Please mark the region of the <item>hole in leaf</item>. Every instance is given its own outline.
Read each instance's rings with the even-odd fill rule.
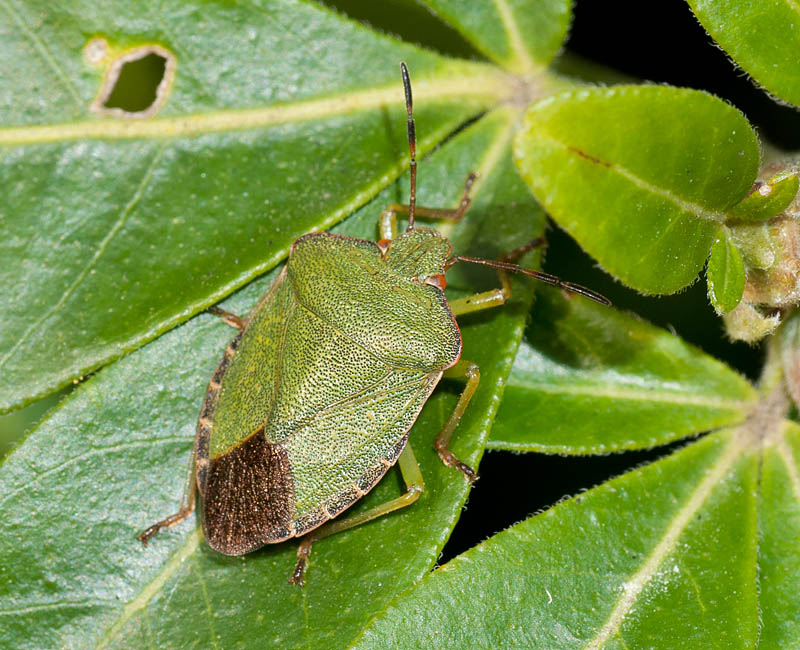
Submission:
[[[121,55],[109,66],[103,88],[92,106],[94,111],[125,117],[148,117],[155,113],[165,101],[174,73],[175,59],[171,53],[158,46],[151,45],[138,48]]]
[[[158,87],[165,75],[167,59],[155,53],[150,53],[144,57],[124,63],[117,80],[104,104],[104,108],[119,108],[127,112],[143,112],[152,106],[156,100]]]

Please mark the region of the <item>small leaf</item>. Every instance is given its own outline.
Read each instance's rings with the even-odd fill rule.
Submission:
[[[716,98],[700,91],[656,86],[620,86],[579,91],[548,98],[530,107],[515,142],[515,159],[525,180],[553,218],[613,275],[643,293],[672,293],[690,284],[704,265],[716,227],[727,219],[726,210],[746,195],[755,180],[760,158],[756,137],[742,113]]]
[[[771,2],[741,2],[737,0],[687,0],[702,25],[720,46],[748,73],[770,93],[796,106],[800,106],[800,76],[797,65],[797,53],[800,49],[800,33],[797,28],[800,23],[800,6],[792,0],[782,0]]]
[[[487,65],[454,61],[377,33],[306,1],[276,0],[267,7],[246,3],[204,5],[202,11],[155,8],[144,33],[140,8],[117,3],[66,5],[42,17],[32,4],[18,3],[13,13],[21,28],[3,32],[2,57],[21,66],[13,76],[0,76],[0,185],[5,189],[0,213],[0,302],[5,308],[0,330],[0,411],[17,407],[69,383],[171,328],[277,264],[297,235],[331,226],[376,195],[409,164],[399,60],[406,60],[413,75],[421,151],[427,151],[462,124],[498,101],[502,72]],[[130,48],[130,34],[156,39],[174,59],[174,78],[158,116],[138,119],[96,115],[91,109],[111,59]],[[86,61],[87,34],[103,34],[109,55],[95,66]],[[36,36],[23,25],[38,24]]]
[[[747,449],[730,430],[705,438],[658,462],[630,472],[506,530],[440,568],[402,596],[372,622],[354,647],[360,650],[384,648],[530,648],[554,650],[580,648],[753,648],[758,638],[760,617],[756,562],[760,544],[756,508],[758,455]],[[780,597],[797,601],[797,571],[792,567],[775,587],[772,616],[782,616]],[[779,634],[787,643],[770,647],[788,647],[797,642],[797,635]],[[777,531],[772,540],[788,553],[790,546]],[[770,563],[771,570],[780,571],[781,566]],[[788,623],[787,633],[798,626]]]
[[[730,231],[723,226],[719,228],[711,247],[707,270],[708,295],[711,302],[718,314],[722,315],[731,311],[740,303],[744,289],[746,277],[743,259],[738,249],[730,237]]]
[[[346,647],[373,615],[432,568],[465,502],[469,487],[461,474],[441,464],[432,443],[452,410],[463,383],[445,383],[426,404],[409,437],[421,466],[427,490],[412,507],[315,543],[304,589],[287,584],[296,559],[296,542],[281,543],[242,557],[225,557],[207,548],[195,517],[155,536],[145,548],[134,537],[139,530],[175,510],[178,504],[198,414],[209,379],[234,331],[218,318],[203,314],[106,368],[82,384],[0,465],[0,514],[5,532],[0,538],[0,647],[26,649],[58,647]],[[419,164],[420,203],[432,207],[457,205],[468,171],[480,171],[471,208],[459,225],[448,224],[456,250],[477,255],[512,249],[543,233],[544,216],[515,172],[510,153],[511,134],[519,114],[507,109],[488,114]],[[465,356],[482,366],[482,381],[453,438],[453,450],[469,464],[478,462],[523,330],[532,297],[531,283],[515,283],[514,300],[502,309],[461,319]],[[336,229],[342,234],[375,238],[378,213],[389,203],[403,200],[408,181],[391,187]],[[352,510],[368,508],[401,494],[399,476],[394,470]],[[244,314],[267,288],[272,277],[255,281],[227,301],[224,307]],[[474,277],[496,287],[495,274],[473,267],[470,272],[453,275],[454,296],[475,290]]]
[[[554,58],[563,45],[572,16],[570,0],[498,0],[487,3],[465,2],[461,0],[421,0],[421,2],[454,27],[479,50],[489,58],[510,71],[523,74],[542,68]]]
[[[765,183],[758,184],[749,195],[730,209],[729,214],[732,219],[753,222],[763,221],[777,215],[785,210],[795,198],[800,187],[800,181],[796,174],[778,175]]]
[[[538,291],[532,320],[513,366],[488,446],[494,449],[566,454],[593,454],[652,447],[703,431],[744,421],[756,394],[748,383],[728,367],[682,341],[679,337],[623,312],[580,299],[566,297],[559,291],[545,288]]]

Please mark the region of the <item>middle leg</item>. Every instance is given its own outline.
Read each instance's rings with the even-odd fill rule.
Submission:
[[[460,315],[494,307],[504,304],[512,295],[512,289],[507,271],[502,268],[495,267],[500,281],[500,288],[478,293],[448,302],[454,316]],[[501,263],[506,264],[514,262],[527,252],[535,248],[546,245],[545,237],[539,237],[524,245],[507,253],[500,259]],[[453,258],[455,263],[460,258]],[[471,257],[466,261],[471,261]]]
[[[445,465],[459,469],[470,483],[476,480],[478,476],[474,469],[456,457],[449,447],[450,440],[478,386],[480,381],[480,374],[479,367],[473,362],[462,359],[442,374],[444,378],[467,378],[467,383],[445,425],[434,442],[434,447]]]

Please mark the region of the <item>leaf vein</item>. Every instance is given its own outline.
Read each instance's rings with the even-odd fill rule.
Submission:
[[[796,501],[800,504],[800,472],[794,458],[790,447],[785,438],[786,432],[784,429],[783,435],[775,436],[775,441],[778,452],[785,465]]]
[[[403,94],[398,94],[396,83],[385,86],[258,108],[223,110],[211,112],[142,120],[119,119],[97,120],[0,129],[0,145],[13,145],[86,139],[116,139],[167,138],[199,136],[214,132],[246,130],[319,119],[401,104]],[[504,75],[482,70],[478,73],[419,80],[415,85],[415,99],[429,104],[437,101],[472,100],[486,106],[501,104],[513,91],[511,81]]]
[[[97,644],[97,650],[101,650],[107,647],[124,626],[133,616],[137,612],[145,606],[172,575],[178,571],[189,556],[196,551],[202,537],[202,531],[198,528],[193,531],[181,547],[176,550],[172,557],[147,586],[143,589],[139,595],[125,605],[119,617]]]
[[[691,405],[740,410],[748,408],[752,403],[748,401],[690,394],[676,393],[658,391],[627,389],[614,389],[597,384],[578,385],[527,383],[522,388],[550,394],[581,395],[618,400],[645,401],[663,402],[669,404]]]
[[[691,213],[707,221],[715,223],[722,223],[728,218],[724,213],[709,210],[694,202],[684,199],[667,189],[653,185],[619,164],[601,160],[592,155],[590,155],[571,145],[546,135],[539,131],[536,136],[581,158],[602,166],[626,179],[639,188],[651,194],[662,197],[675,205],[682,211]]]
[[[622,592],[607,621],[592,639],[584,646],[584,650],[598,650],[619,633],[623,622],[644,589],[655,575],[658,569],[675,549],[682,534],[716,487],[737,460],[742,456],[743,444],[739,438],[733,435],[726,447],[711,467],[703,479],[675,515],[660,539],[639,570],[626,582],[622,584]]]
[[[20,607],[14,608],[0,609],[0,616],[12,616],[24,614],[68,608],[76,608],[88,606],[111,606],[111,601],[100,599],[84,599],[82,600],[42,603],[33,603]]]
[[[516,59],[515,63],[519,65],[522,73],[529,74],[536,70],[538,67],[531,58],[522,38],[513,13],[506,0],[494,0],[495,5],[500,15],[504,28],[509,39],[509,43]]]
[[[199,565],[197,559],[197,555],[192,555],[193,565],[197,575],[198,582],[200,585],[204,601],[207,617],[208,618],[209,632],[213,646],[216,650],[218,647],[217,640],[213,620],[213,615],[209,596],[206,584],[202,574],[202,570]]]
[[[76,277],[72,283],[64,292],[61,297],[50,309],[46,311],[26,329],[18,340],[0,360],[1,369],[11,357],[28,339],[32,333],[40,331],[40,326],[62,307],[89,273],[106,250],[111,241],[124,225],[138,204],[167,145],[162,145],[153,158],[142,178],[133,196],[123,209],[119,217],[99,245],[93,256]]]
[[[68,93],[73,99],[79,108],[83,108],[84,102],[74,84],[67,76],[58,64],[56,59],[51,53],[46,44],[36,33],[23,19],[11,2],[11,0],[0,0],[8,13],[17,24],[25,35],[29,38],[36,50],[48,66],[54,71],[57,78],[61,82]]]
[[[473,203],[485,192],[486,182],[503,157],[507,152],[507,148],[514,133],[516,122],[522,111],[505,107],[493,111],[482,119],[488,119],[492,116],[506,114],[507,123],[504,129],[498,132],[497,136],[487,148],[480,161],[474,169],[477,173],[471,196]],[[445,237],[450,237],[455,232],[456,223],[449,221],[437,225],[437,230]],[[493,196],[486,196],[487,203],[492,203]]]
[[[157,439],[143,440],[106,447],[93,449],[83,453],[55,466],[41,472],[18,488],[4,495],[0,503],[0,507],[20,493],[27,491],[27,489],[47,476],[58,473],[80,461],[93,456],[103,455],[120,451],[164,443],[179,443],[186,444],[188,440],[184,437],[170,437]]]

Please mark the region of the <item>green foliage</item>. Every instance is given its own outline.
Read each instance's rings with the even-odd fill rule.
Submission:
[[[624,312],[545,288],[534,303],[532,283],[512,277],[514,297],[504,308],[460,317],[465,357],[480,364],[482,382],[453,439],[454,452],[476,467],[485,449],[582,455],[638,450],[691,438],[686,446],[527,519],[432,571],[470,493],[461,474],[443,466],[431,446],[462,389],[458,382],[442,382],[409,434],[427,489],[414,506],[315,543],[304,589],[287,584],[297,549],[292,541],[232,559],[209,549],[194,516],[141,546],[134,535],[177,508],[203,394],[233,330],[202,310],[215,303],[243,315],[264,295],[295,237],[313,229],[375,239],[377,214],[388,204],[407,201],[405,113],[397,63],[405,59],[412,73],[419,144],[419,205],[455,206],[469,171],[479,172],[468,214],[461,223],[435,223],[460,253],[493,259],[545,233],[545,210],[619,281],[647,295],[675,292],[694,282],[706,262],[710,301],[719,313],[736,314],[756,269],[791,269],[792,230],[770,230],[776,216],[791,224],[799,180],[790,172],[756,184],[761,156],[754,130],[738,110],[702,91],[650,85],[586,86],[586,78],[612,78],[610,71],[559,57],[572,17],[567,0],[421,1],[484,62],[445,57],[305,0],[268,0],[258,3],[176,3],[143,12],[136,3],[12,3],[0,9],[12,29],[0,30],[0,49],[15,65],[13,77],[0,71],[0,293],[0,410],[11,410],[76,384],[0,465],[0,646],[12,648],[107,647],[380,647],[669,648],[791,647],[800,643],[800,428],[790,418],[790,396],[800,403],[800,327],[791,315],[770,341],[762,379],[757,387],[676,335]],[[796,9],[775,2],[757,18],[748,7],[734,15],[730,3],[691,3],[715,39],[771,92],[797,104],[791,79],[798,66],[784,48],[775,73],[771,53],[791,45],[779,15]],[[163,48],[167,78],[157,113],[134,116],[104,110],[101,89],[116,57],[153,43]],[[498,286],[488,270],[459,264],[447,274],[450,299]],[[395,470],[352,509],[359,512],[402,493],[399,472]],[[527,501],[528,494],[502,492],[501,500]],[[532,268],[540,257],[530,253],[519,262]]]
[[[796,28],[800,19],[800,6],[790,0],[743,2],[739,0],[687,0],[695,14],[707,31],[727,53],[766,90],[781,99],[795,105],[800,105],[800,74],[796,65],[797,53],[800,48],[800,34]]]
[[[711,247],[707,270],[709,298],[718,314],[724,314],[730,312],[739,304],[744,290],[745,280],[745,269],[742,257],[738,249],[732,240],[729,230],[722,225],[718,230]]]
[[[762,222],[784,211],[796,197],[800,181],[795,174],[780,174],[752,191],[741,201],[730,209],[730,218],[735,221],[739,220],[747,222]]]
[[[595,454],[634,449],[650,448],[701,432],[744,420],[756,397],[751,386],[729,368],[670,334],[633,316],[583,300],[568,299],[554,290],[539,290],[526,340],[519,349],[489,443],[489,448],[565,454]]]
[[[722,430],[662,460],[629,473],[502,532],[426,578],[417,588],[403,595],[368,627],[355,648],[431,647],[452,648],[634,648],[657,647],[736,648],[755,647],[759,632],[757,564],[759,538],[756,481],[759,463],[747,444],[735,432]],[[791,424],[780,439],[798,449],[800,430]],[[785,647],[788,639],[796,640],[794,624],[775,634],[781,642],[772,647]],[[786,540],[774,539],[776,554],[792,552]],[[799,579],[795,564],[788,582]],[[481,593],[496,594],[497,599],[477,597]],[[720,570],[720,557],[726,557],[724,570]],[[780,461],[778,471],[787,469]],[[626,514],[619,518],[620,506]]]
[[[465,38],[488,58],[509,71],[524,74],[530,74],[549,63],[561,49],[567,33],[571,17],[571,2],[567,0],[506,0],[494,3],[478,3],[467,0],[421,0],[424,4],[458,30]]]
[[[0,94],[0,114],[9,126],[0,137],[6,154],[0,166],[0,181],[15,197],[3,207],[4,236],[0,241],[0,301],[7,307],[0,334],[0,412],[49,393],[134,349],[218,300],[284,259],[292,241],[305,232],[327,228],[370,199],[402,171],[407,148],[397,61],[405,59],[415,75],[422,152],[489,105],[504,82],[495,71],[483,65],[453,61],[377,34],[306,4],[288,0],[271,4],[272,21],[255,8],[208,6],[200,18],[194,13],[170,17],[170,26],[147,35],[161,44],[174,42],[179,70],[163,109],[154,120],[110,120],[86,112],[101,82],[102,70],[86,62],[74,44],[86,41],[67,27],[91,14],[100,34],[102,25],[116,25],[120,33],[137,33],[138,12],[103,18],[92,3],[72,8],[69,19],[40,27],[59,35],[51,40],[53,64],[40,57],[30,78],[57,77],[48,85],[26,90],[10,86]],[[235,46],[222,58],[199,51],[221,33]],[[313,42],[326,53],[322,62],[294,45],[295,39]],[[32,46],[10,42],[5,46],[25,51]],[[126,41],[110,41],[119,49],[131,45]],[[303,32],[282,28],[286,20]],[[36,112],[27,102],[47,107]]]
[[[0,540],[3,567],[14,568],[13,579],[0,584],[1,601],[19,612],[15,625],[0,628],[0,645],[11,647],[55,647],[65,639],[78,646],[141,647],[151,635],[174,647],[218,641],[223,647],[242,642],[291,647],[304,644],[346,646],[373,615],[432,568],[467,497],[467,485],[462,476],[441,464],[431,444],[455,404],[454,390],[442,390],[427,403],[414,430],[413,444],[427,488],[415,507],[315,545],[305,589],[288,584],[297,546],[285,543],[241,558],[226,558],[206,547],[195,519],[153,539],[145,549],[134,539],[137,532],[174,509],[180,498],[198,407],[232,330],[217,318],[204,314],[97,374],[72,394],[4,464],[0,482],[4,519],[15,531]],[[512,249],[541,234],[545,217],[515,174],[508,149],[514,112],[501,109],[460,134],[426,162],[421,202],[451,206],[461,196],[463,179],[476,162],[482,175],[469,216],[450,234],[455,246],[467,253]],[[461,423],[454,450],[464,460],[477,466],[502,387],[516,351],[532,296],[530,283],[516,284],[518,298],[493,319],[462,318],[465,355],[481,364],[484,386]],[[374,237],[376,216],[406,184],[390,187],[334,231],[351,236]],[[274,272],[235,295],[223,307],[244,313],[254,306],[275,276]],[[356,506],[360,510],[400,494],[400,480],[395,473]],[[469,293],[472,277],[451,274],[452,297]],[[59,578],[57,592],[41,578],[46,565]],[[58,625],[47,624],[54,609],[64,613]],[[62,545],[75,546],[73,554],[58,553]],[[481,223],[500,223],[502,227],[481,228]],[[87,521],[94,533],[86,536]]]
[[[617,86],[576,91],[535,103],[528,110],[515,144],[515,158],[524,178],[551,216],[609,271],[626,284],[645,293],[673,293],[692,283],[704,265],[717,225],[727,218],[726,211],[748,193],[758,173],[759,151],[756,137],[742,113],[709,94],[691,90],[652,86]],[[687,123],[682,117],[688,113],[694,117]]]

